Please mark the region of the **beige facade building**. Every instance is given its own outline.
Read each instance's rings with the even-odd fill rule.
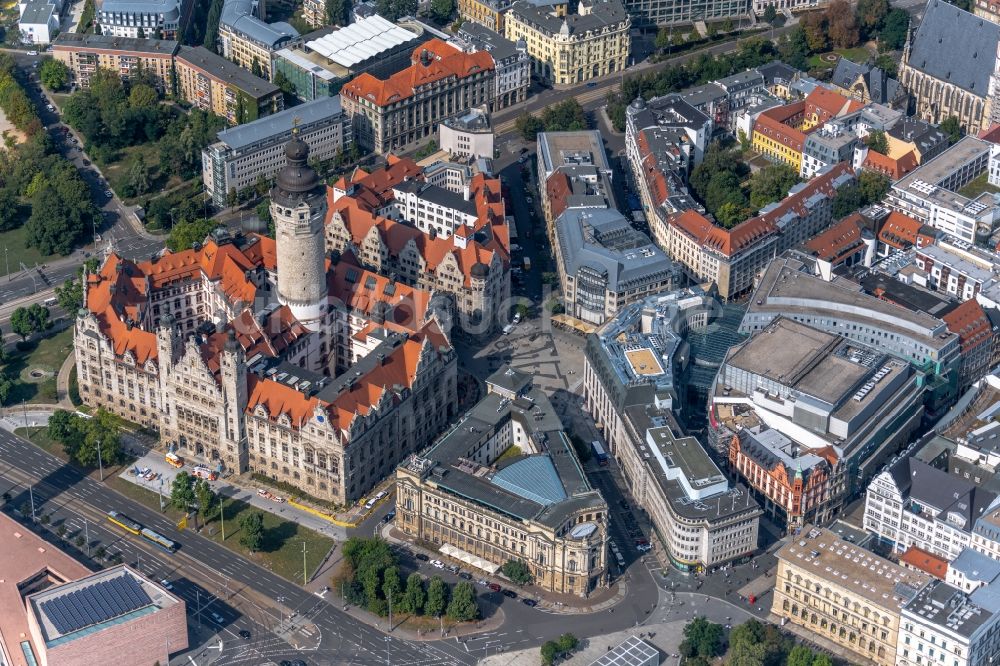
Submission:
[[[840,538],[832,531],[806,526],[777,552],[778,568],[775,583],[772,613],[842,647],[850,661],[878,666],[895,666],[901,610],[932,578],[926,574],[905,568]]]
[[[540,78],[556,85],[578,84],[603,75],[622,71],[627,67],[630,50],[630,35],[631,19],[620,0],[585,0],[580,2],[577,14],[565,15],[565,5],[554,7],[520,0],[512,5],[505,15],[504,34],[511,41],[524,40],[533,63],[533,73]]]
[[[63,32],[52,43],[53,57],[63,62],[72,73],[80,88],[88,88],[90,78],[99,68],[118,72],[124,80],[138,71],[152,75],[161,92],[171,90],[173,78],[173,59],[179,48],[178,42],[163,40],[130,38],[111,35],[98,35]]]
[[[225,118],[233,125],[246,123],[282,110],[283,106],[283,94],[277,87],[231,62],[201,47],[181,47],[174,60],[177,97],[195,107],[210,111]]]
[[[534,387],[530,376],[505,367],[487,379],[488,394],[425,453],[412,457],[397,469],[396,527],[408,535],[439,546],[444,555],[491,573],[510,560],[521,560],[530,568],[536,585],[545,590],[584,597],[607,584],[608,507],[598,490],[591,488],[553,406],[542,391]],[[519,455],[500,461],[502,454],[517,446]]]
[[[507,319],[510,293],[510,235],[499,180],[471,170],[464,165],[440,164],[424,171],[410,159],[390,157],[389,166],[370,174],[359,170],[333,184],[331,211],[326,222],[327,251],[351,252],[369,269],[425,291],[431,291],[450,301],[449,312],[460,318],[465,331],[488,331]]]
[[[256,75],[270,81],[272,77],[271,66],[273,53],[287,45],[298,37],[299,33],[287,22],[268,23],[254,15],[255,3],[250,0],[226,0],[219,20],[218,41],[221,55]]]
[[[368,73],[363,73],[344,85],[340,92],[344,110],[352,119],[356,140],[360,147],[382,154],[409,151],[434,138],[438,123],[466,110],[484,105],[491,108],[496,92],[494,58],[487,52],[465,53],[435,37],[412,51],[411,66],[382,80]]]
[[[87,276],[84,306],[77,316],[74,333],[81,398],[91,407],[102,407],[142,425],[159,430],[163,440],[182,455],[239,473],[253,471],[299,487],[312,496],[341,503],[357,500],[407,456],[426,447],[455,415],[457,386],[455,354],[430,309],[431,295],[363,269],[349,253],[330,261],[324,250],[325,189],[306,163],[309,148],[296,138],[285,151],[290,164],[278,174],[271,207],[279,230],[277,242],[259,236],[233,238],[217,230],[199,247],[137,264],[111,254],[98,273]],[[278,270],[289,262],[296,270]]]

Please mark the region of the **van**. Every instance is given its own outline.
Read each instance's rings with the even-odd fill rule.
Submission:
[[[507,324],[507,325],[503,327],[502,332],[503,335],[509,335],[512,331],[514,329],[514,325],[512,324]]]

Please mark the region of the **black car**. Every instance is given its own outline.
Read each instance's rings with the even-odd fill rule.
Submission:
[[[248,641],[251,637],[250,631],[243,629],[238,632],[239,636],[244,639]]]
[[[503,595],[511,599],[516,599],[518,595],[513,591],[508,589],[503,589],[502,592]]]
[[[472,575],[467,572],[463,571],[459,573],[459,577],[466,580],[472,580]]]
[[[429,561],[429,557],[425,554],[421,553],[417,553],[415,556],[417,560],[427,562],[425,561]]]
[[[537,601],[533,599],[529,598],[522,598],[522,603],[530,607],[534,607],[537,606]]]

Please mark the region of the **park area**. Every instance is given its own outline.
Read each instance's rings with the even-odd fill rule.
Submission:
[[[6,359],[0,362],[0,404],[6,405],[31,404],[35,403],[52,404],[57,402],[57,376],[64,361],[72,350],[72,329],[67,328],[46,337],[18,343],[15,350],[7,352]]]

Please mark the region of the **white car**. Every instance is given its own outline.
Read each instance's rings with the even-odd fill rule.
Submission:
[[[104,193],[106,197],[111,198],[113,198],[114,195],[112,191],[110,190],[106,190]]]
[[[53,105],[49,104],[46,107],[49,112],[55,112],[55,108]]]
[[[221,625],[225,623],[225,619],[217,612],[213,611],[209,613],[211,617],[216,623]]]
[[[442,569],[444,568],[444,564],[440,560],[434,559],[435,560],[430,560],[429,564],[438,569]]]
[[[30,56],[36,56],[38,55],[38,51],[32,50],[33,51],[29,51],[26,53]]]
[[[160,585],[165,589],[169,591],[173,589],[173,585],[167,580],[165,579],[160,581]]]

